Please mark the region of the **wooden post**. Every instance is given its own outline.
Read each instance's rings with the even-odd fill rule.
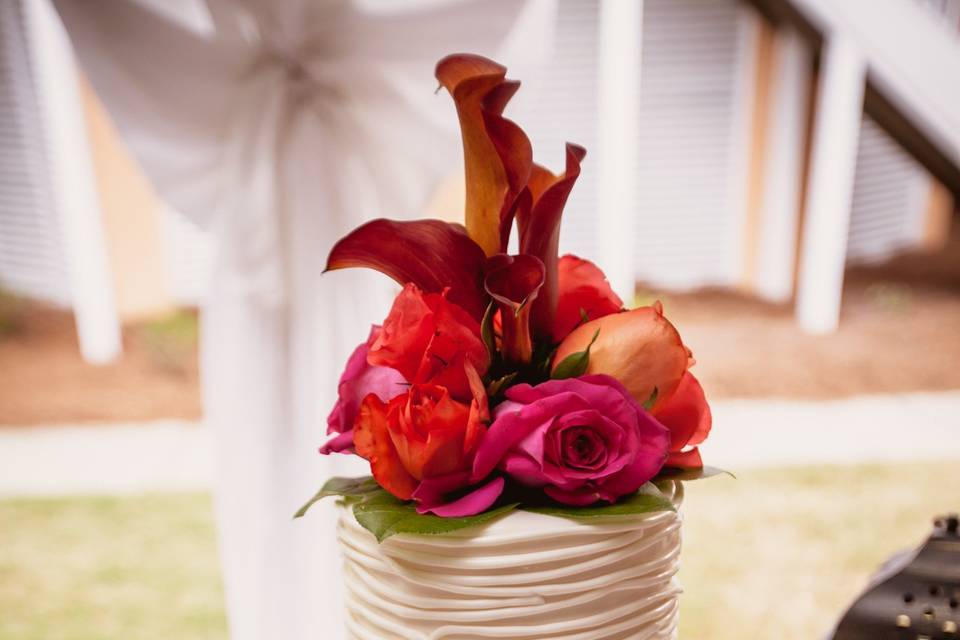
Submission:
[[[25,6],[37,84],[46,136],[54,203],[63,235],[73,308],[81,352],[86,361],[96,364],[109,363],[121,354],[121,338],[95,176],[86,131],[85,117],[76,65],[66,34],[52,6],[45,0],[26,0]]]
[[[768,124],[766,131],[765,166],[760,205],[760,224],[755,284],[757,292],[766,299],[777,302],[787,302],[793,293],[799,215],[800,210],[807,123],[807,115],[813,56],[808,46],[798,33],[789,29],[782,32],[775,44],[776,52],[771,79],[773,85]]]
[[[866,76],[865,58],[855,45],[841,34],[832,34],[826,41],[823,49],[812,136],[811,164],[807,184],[807,197],[804,218],[796,308],[796,317],[802,329],[811,333],[830,333],[838,327],[845,264],[851,204]]]
[[[637,202],[635,188],[639,168],[638,131],[643,0],[606,0],[600,4],[598,143],[598,239],[603,268],[615,292],[622,297],[628,307],[633,306],[636,278],[634,252],[637,213],[634,209]]]

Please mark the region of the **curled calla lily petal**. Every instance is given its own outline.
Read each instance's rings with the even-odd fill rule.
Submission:
[[[441,60],[436,67],[436,78],[452,96],[458,112],[464,149],[466,195],[465,220],[468,234],[490,256],[505,250],[501,219],[512,211],[513,202],[527,181],[532,163],[532,152],[529,139],[517,125],[502,117],[502,111],[519,86],[518,82],[505,80],[506,68],[484,57],[470,54],[454,54]]]
[[[533,169],[528,185],[534,203],[528,212],[518,208],[517,217],[521,253],[537,256],[545,265],[545,280],[542,291],[534,303],[532,311],[532,322],[534,333],[539,336],[551,336],[558,299],[558,257],[560,224],[563,210],[571,190],[580,174],[580,165],[587,152],[582,147],[572,144],[566,144],[566,170],[559,176],[553,176],[540,167]]]
[[[524,254],[513,256],[499,254],[489,259],[485,281],[485,289],[500,308],[502,328],[501,351],[508,362],[517,363],[529,363],[532,356],[533,344],[529,321],[533,302],[537,299],[540,290],[544,283],[545,273],[544,265],[538,257]]]
[[[661,304],[657,304],[613,314],[585,323],[569,334],[558,347],[553,362],[555,366],[570,354],[584,350],[596,334],[596,339],[592,344],[586,373],[610,375],[622,382],[636,401],[643,406],[657,390],[656,400],[652,408],[652,414],[674,394],[690,363],[690,352],[684,345],[675,327],[664,317]]]
[[[379,219],[362,225],[339,241],[331,250],[325,271],[354,267],[365,267],[380,271],[403,285],[413,283],[426,293],[440,293],[449,288],[448,299],[466,309],[474,318],[481,319],[488,303],[483,288],[483,270],[486,258],[482,249],[470,239],[461,225],[434,220],[398,221]]]

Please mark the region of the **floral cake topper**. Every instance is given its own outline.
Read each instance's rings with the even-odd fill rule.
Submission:
[[[438,533],[476,524],[516,508],[577,517],[637,513],[674,508],[656,489],[656,480],[706,476],[698,448],[711,431],[711,413],[700,384],[690,371],[694,359],[659,304],[627,310],[595,263],[572,255],[558,256],[561,215],[587,152],[567,143],[565,170],[558,175],[535,163],[528,136],[502,113],[521,83],[506,79],[506,68],[478,55],[454,54],[438,62],[435,76],[454,99],[462,132],[466,183],[465,226],[436,220],[396,221],[380,219],[364,224],[339,241],[329,255],[327,271],[359,266],[378,270],[403,285],[387,317],[351,355],[339,383],[337,402],[327,421],[330,438],[320,452],[356,455],[368,460],[373,478],[331,480],[298,514],[322,497],[335,495],[352,504],[358,520],[381,539],[399,532]],[[508,241],[516,229],[519,253],[507,254]]]

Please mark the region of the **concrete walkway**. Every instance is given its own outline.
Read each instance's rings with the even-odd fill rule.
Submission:
[[[809,402],[778,400],[730,400],[713,402],[714,432],[703,450],[706,463],[734,471],[763,466],[949,459],[960,461],[960,392],[856,397],[837,401]],[[160,420],[151,423],[0,428],[0,496],[31,495],[109,494],[210,489],[214,466],[214,451],[208,430],[199,424]]]

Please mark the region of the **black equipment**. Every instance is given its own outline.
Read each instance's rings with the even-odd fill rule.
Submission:
[[[865,592],[848,610],[837,627],[831,640],[960,640],[960,530],[960,518],[955,514],[936,519],[933,533],[918,550],[896,556],[887,563]]]

